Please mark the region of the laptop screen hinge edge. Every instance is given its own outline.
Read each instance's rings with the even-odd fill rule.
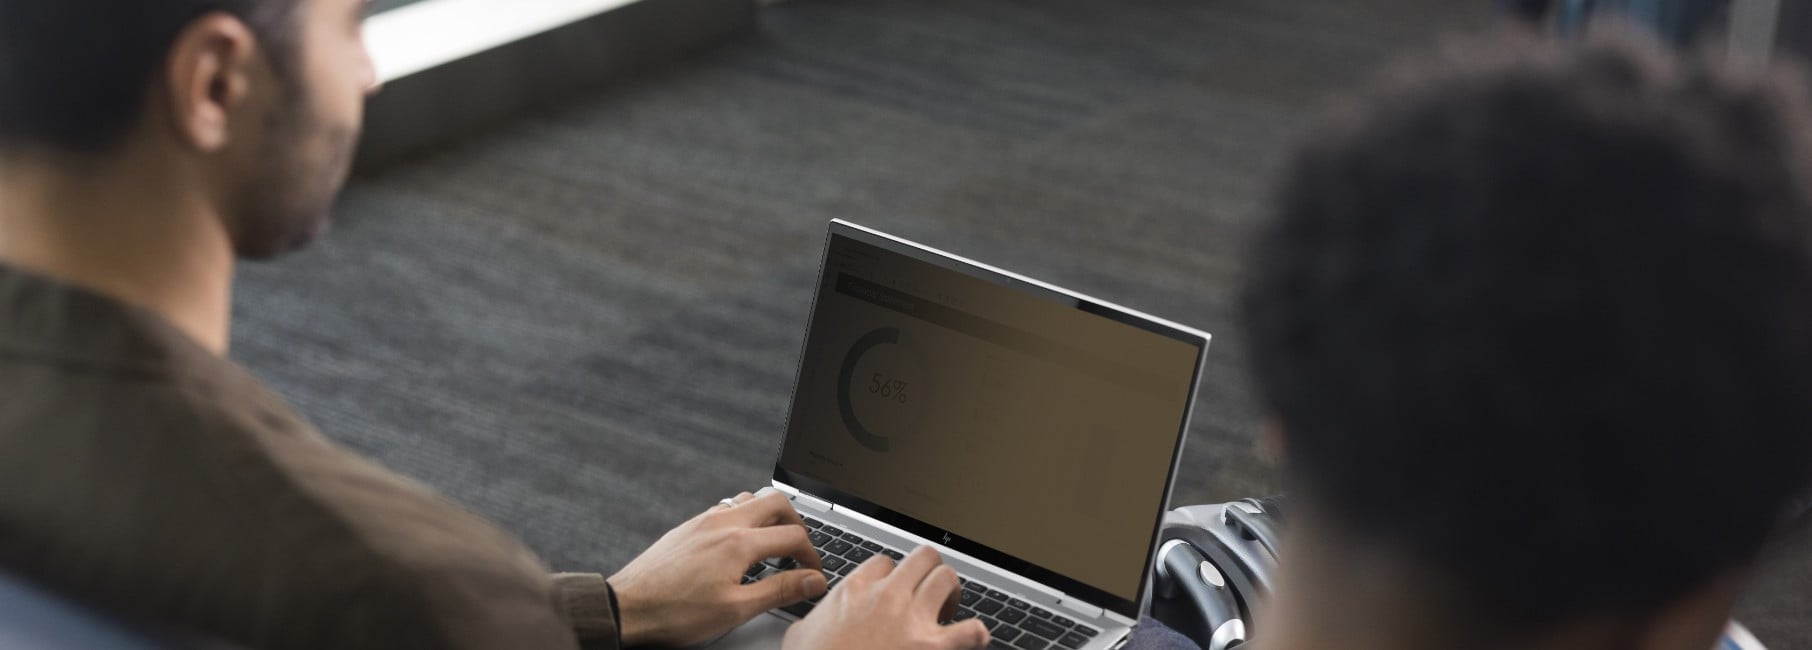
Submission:
[[[1101,618],[1107,611],[1103,608],[1066,594],[1060,594],[1059,604],[1089,619]]]
[[[830,512],[833,508],[833,504],[803,491],[799,491],[795,499],[797,504],[810,508],[819,512]]]

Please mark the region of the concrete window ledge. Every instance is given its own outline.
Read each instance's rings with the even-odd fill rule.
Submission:
[[[370,100],[358,160],[359,168],[378,166],[425,147],[459,137],[506,118],[526,107],[598,86],[636,70],[644,69],[748,27],[754,22],[753,0],[425,0],[372,16],[365,22],[365,37],[385,89]]]

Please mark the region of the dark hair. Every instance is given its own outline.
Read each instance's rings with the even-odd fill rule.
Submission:
[[[1357,105],[1319,130],[1287,171],[1275,220],[1260,232],[1244,301],[1258,388],[1285,428],[1291,485],[1339,530],[1416,557],[1470,595],[1482,620],[1525,629],[1593,615],[1644,615],[1756,555],[1791,495],[1805,484],[1812,460],[1812,203],[1808,193],[1808,104],[1795,78],[1728,71],[1708,62],[1672,59],[1647,43],[1600,39],[1574,48],[1494,39],[1396,70]]]
[[[105,0],[0,0],[0,147],[42,147],[92,153],[110,148],[131,128],[142,112],[146,88],[179,32],[193,20],[210,12],[225,11],[239,17],[257,34],[280,74],[291,43],[289,26],[299,0],[135,0],[127,3]]]

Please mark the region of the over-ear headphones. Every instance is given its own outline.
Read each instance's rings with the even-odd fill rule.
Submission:
[[[1281,495],[1219,504],[1178,508],[1166,514],[1154,563],[1156,594],[1151,615],[1194,640],[1206,650],[1229,650],[1243,645],[1256,624],[1260,602],[1274,587],[1285,497]]]
[[[1262,614],[1261,604],[1275,586],[1285,502],[1283,495],[1218,504],[1183,507],[1166,513],[1154,565],[1156,597],[1150,615],[1195,641],[1204,650],[1230,650],[1245,645]],[[1739,623],[1731,621],[1715,650],[1765,650],[1761,643]],[[1812,524],[1812,500],[1798,504],[1788,518],[1788,526]]]

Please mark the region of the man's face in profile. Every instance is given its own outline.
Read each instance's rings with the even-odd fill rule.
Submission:
[[[284,34],[290,41],[262,44],[270,73],[259,78],[257,109],[266,119],[248,121],[246,147],[235,158],[245,163],[227,174],[234,174],[236,190],[225,219],[237,255],[251,259],[267,259],[303,247],[327,228],[333,201],[348,175],[361,125],[364,99],[377,87],[375,73],[362,37],[362,20],[368,0],[298,0]]]

